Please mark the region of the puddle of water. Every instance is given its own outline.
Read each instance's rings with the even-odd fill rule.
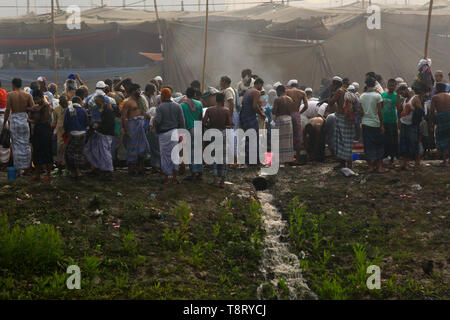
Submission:
[[[276,288],[280,279],[284,278],[286,286],[289,288],[289,299],[293,300],[300,299],[317,299],[317,296],[310,290],[302,276],[301,269],[298,257],[294,254],[290,252],[288,242],[282,242],[281,238],[288,238],[288,232],[286,222],[282,218],[276,207],[271,204],[273,200],[273,196],[269,193],[265,191],[258,191],[257,196],[263,211],[262,219],[266,234],[264,241],[264,250],[262,256],[262,261],[260,269],[266,281],[258,287],[257,292],[258,299],[262,299],[261,293],[264,284],[269,283]]]

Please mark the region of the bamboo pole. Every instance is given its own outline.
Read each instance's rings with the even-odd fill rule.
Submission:
[[[51,19],[52,39],[52,53],[53,61],[54,77],[54,81],[56,84],[58,83],[57,70],[56,49],[56,41],[55,32],[54,13],[54,0],[51,0]]]
[[[166,78],[164,64],[165,66],[165,58],[163,41],[160,23],[159,15],[158,11],[157,2],[158,1],[154,0],[154,7],[157,23],[157,28],[160,42],[160,46],[162,58],[162,78],[164,79]]]
[[[207,44],[208,26],[208,22],[209,4],[209,0],[206,0],[206,12],[205,31],[204,50],[203,64],[202,79],[202,87],[201,85],[202,92],[203,94],[205,87],[205,81],[206,69],[207,49]]]
[[[425,44],[424,55],[424,59],[427,59],[428,53],[429,36],[430,30],[431,16],[432,12],[433,0],[430,0],[429,5],[428,18],[426,35]]]

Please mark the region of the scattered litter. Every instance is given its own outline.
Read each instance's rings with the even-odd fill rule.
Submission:
[[[359,175],[350,169],[348,168],[341,168],[340,172],[344,174],[346,177],[353,176],[357,176]]]
[[[301,253],[301,259],[305,259],[306,254],[305,253],[303,250],[299,253]]]
[[[188,215],[191,217],[195,216],[194,215],[192,212]]]
[[[104,210],[102,210],[96,209],[94,213],[94,215],[99,216],[104,214]]]
[[[156,197],[156,194],[152,193],[150,196],[153,198]]]
[[[231,185],[233,185],[233,183],[228,181],[225,181],[224,184]]]
[[[31,195],[27,193],[26,192],[25,196],[30,199],[31,197],[32,199],[32,195]]]
[[[342,211],[338,211],[338,214],[341,215],[342,215]]]
[[[80,198],[77,196],[75,196],[75,199],[78,200]]]
[[[426,212],[427,215],[430,215],[431,213],[431,211]]]
[[[72,224],[73,222],[70,220],[67,221],[68,224]]]
[[[408,197],[404,194],[400,195],[401,199],[402,198]]]
[[[365,184],[367,181],[364,177],[360,182],[360,184]]]
[[[420,184],[415,184],[411,186],[412,189],[416,191],[418,191],[422,190],[422,188]]]
[[[58,195],[57,198],[58,199],[62,198]]]
[[[15,199],[18,201],[22,201],[22,199],[18,198]]]
[[[123,194],[119,192],[117,192],[117,196],[123,196]]]
[[[414,219],[412,219],[411,222],[413,223],[417,220]]]
[[[402,232],[406,232],[406,229],[402,229]]]

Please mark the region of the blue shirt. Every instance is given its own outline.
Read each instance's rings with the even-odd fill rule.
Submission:
[[[434,96],[436,93],[436,85],[434,85],[432,91],[431,95]],[[449,93],[450,91],[450,84],[447,83],[446,86],[446,92]]]
[[[77,106],[73,106],[76,112],[76,116],[72,116],[70,113],[69,108],[66,109],[64,117],[64,130],[65,132],[78,131],[82,131],[86,132],[88,124],[89,124],[86,110],[81,107]]]
[[[93,106],[89,104],[94,96],[96,94],[94,93],[93,93],[86,98],[86,104],[90,110],[91,116],[92,121],[100,121],[101,119],[101,114],[96,105]],[[111,104],[111,101],[109,97],[105,95],[102,97],[104,97],[107,104]]]

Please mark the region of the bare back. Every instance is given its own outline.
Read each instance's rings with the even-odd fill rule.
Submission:
[[[437,113],[450,111],[450,94],[448,93],[441,92],[433,96],[431,108],[435,110]]]
[[[14,113],[27,112],[29,108],[33,107],[34,105],[33,99],[31,95],[21,90],[19,91],[13,91],[8,93],[7,98],[7,110],[9,109],[11,113]]]
[[[306,93],[303,91],[297,88],[291,88],[286,90],[286,95],[293,99],[293,103],[291,106],[291,113],[296,112],[297,112],[300,110],[300,106],[303,100],[306,99]]]

